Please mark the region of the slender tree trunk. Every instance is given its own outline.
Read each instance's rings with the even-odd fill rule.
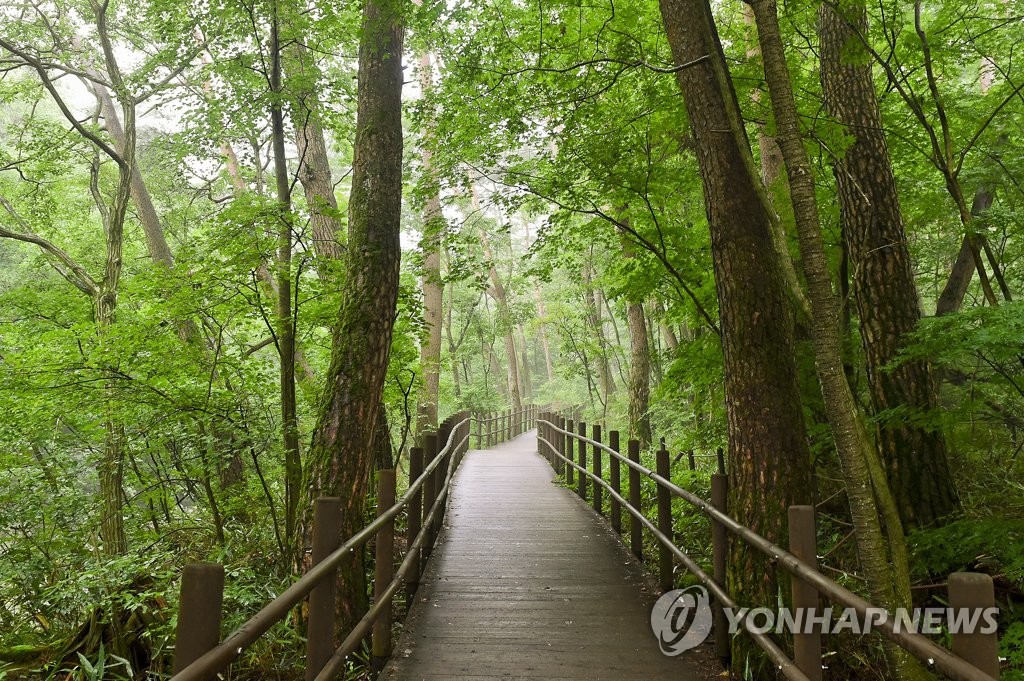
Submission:
[[[546,329],[546,321],[547,314],[541,293],[540,288],[535,286],[533,290],[533,294],[537,305],[539,320],[539,335],[544,355],[547,379],[549,382],[554,380],[554,373],[552,355]]]
[[[492,283],[488,293],[495,301],[497,308],[497,322],[498,332],[503,335],[507,366],[508,377],[507,382],[510,401],[513,409],[518,412],[522,407],[522,400],[520,390],[518,362],[514,338],[514,325],[509,311],[506,292],[497,271],[493,260],[488,237],[482,228],[480,231],[481,243],[485,260],[489,263],[489,276]]]
[[[333,263],[340,261],[345,250],[341,242],[341,224],[322,121],[317,84],[318,69],[310,49],[303,40],[289,40],[282,48],[286,72],[294,86],[290,88],[290,111],[298,156],[298,178],[302,186],[309,214],[314,253],[324,262],[318,264],[317,270],[321,275],[328,274]]]
[[[149,254],[152,260],[168,267],[173,267],[174,259],[153,201],[136,162],[132,167],[131,184],[131,198],[136,208]],[[104,118],[104,125],[114,144],[116,150],[123,155],[126,147],[126,134],[113,99],[105,86],[94,83],[94,92],[100,103],[101,111]]]
[[[285,477],[285,544],[291,548],[296,541],[296,527],[302,479],[302,474],[296,406],[295,351],[295,328],[292,310],[292,237],[291,182],[285,154],[285,135],[281,99],[283,95],[279,33],[280,28],[275,6],[271,30],[271,65],[270,86],[274,98],[271,107],[271,129],[278,208],[278,234],[276,271],[277,295],[275,303],[277,348],[279,356],[279,382],[281,403],[282,437]]]
[[[602,402],[607,406],[609,396],[615,393],[615,386],[607,351],[608,345],[604,331],[601,312],[593,285],[593,274],[591,265],[587,264],[584,268],[583,285],[583,294],[588,328],[597,347],[596,360],[602,395]]]
[[[812,325],[815,362],[826,410],[845,478],[860,561],[874,604],[890,609],[910,606],[909,570],[903,532],[895,502],[884,474],[879,456],[871,441],[845,375],[842,362],[839,306],[833,291],[822,239],[815,193],[814,174],[801,138],[798,115],[779,27],[775,0],[754,0],[753,5],[765,70],[778,132],[777,137],[785,162],[812,312]],[[895,644],[886,643],[886,652],[894,679],[927,679],[927,674],[918,662]]]
[[[794,351],[793,304],[773,238],[770,207],[759,181],[708,0],[660,0],[660,8],[675,62],[682,68],[676,73],[695,139],[695,150],[702,177],[721,322],[729,448],[729,511],[739,522],[777,543],[787,542],[787,510],[790,505],[811,503],[811,475]],[[770,561],[741,542],[732,542],[728,580],[730,591],[752,606],[776,607],[780,585]],[[775,676],[744,636],[733,638],[734,668],[741,676],[750,651],[753,679]]]
[[[854,143],[834,164],[843,224],[853,275],[853,294],[859,318],[873,410],[876,414],[893,409],[909,408],[913,412],[929,411],[937,406],[931,369],[926,361],[908,361],[890,369],[906,336],[915,329],[920,318],[919,301],[894,178],[873,83],[871,62],[859,59],[851,62],[849,50],[860,46],[855,30],[866,33],[867,19],[863,3],[844,5],[849,14],[843,18],[827,3],[819,11],[822,84],[827,111],[845,126]],[[878,422],[876,439],[905,530],[934,524],[960,512],[941,432],[928,430],[902,416]]]
[[[529,348],[525,334],[522,325],[517,325],[520,347],[520,353],[522,364],[520,373],[521,381],[521,393],[524,400],[529,400],[533,392],[531,381],[530,358]]]
[[[372,446],[388,362],[399,286],[403,140],[401,115],[403,24],[402,0],[368,0],[364,5],[359,55],[357,113],[351,193],[349,203],[349,228],[341,306],[333,335],[331,362],[326,378],[326,388],[309,455],[309,489],[312,498],[322,494],[341,497],[343,514],[341,536],[349,537],[362,526],[374,458]],[[368,606],[361,556],[355,555],[338,568],[338,632],[348,632]]]

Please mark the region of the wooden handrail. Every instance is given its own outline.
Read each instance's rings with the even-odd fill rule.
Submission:
[[[392,600],[411,575],[418,575],[420,557],[434,542],[453,479],[472,435],[471,422],[479,424],[502,420],[505,424],[500,432],[494,431],[496,442],[499,435],[510,437],[521,432],[534,420],[539,410],[536,405],[528,405],[516,412],[509,411],[486,420],[477,414],[461,412],[462,419],[452,423],[447,419],[441,426],[442,434],[447,434],[444,446],[422,466],[400,499],[386,509],[379,510],[377,517],[335,549],[232,633],[199,656],[175,667],[183,667],[171,677],[171,681],[206,681],[224,670],[275,624],[286,618],[288,613],[324,581],[332,579],[338,566],[354,551],[362,547],[383,529],[393,526],[395,518],[414,501],[431,503],[429,510],[421,522],[402,562],[386,586],[378,590],[376,602],[352,629],[315,677],[319,681],[333,678],[341,668],[347,656],[356,650],[381,615],[390,609]],[[444,471],[443,485],[436,486],[438,471]],[[219,624],[220,612],[206,613]],[[187,654],[193,658],[198,651],[192,645]]]
[[[674,484],[667,478],[595,440],[563,428],[549,420],[553,415],[541,414],[538,418],[538,442],[543,442],[553,456],[568,464],[582,476],[586,476],[610,492],[629,513],[648,529],[659,543],[664,546],[689,570],[727,607],[735,607],[735,603],[719,583],[700,569],[690,557],[643,515],[642,510],[634,507],[600,478],[562,454],[561,448],[541,435],[541,428],[567,442],[566,438],[595,447],[653,481],[661,488],[695,506],[728,531],[767,556],[798,580],[813,587],[832,600],[855,611],[862,617],[867,617],[869,609],[877,611],[877,607],[824,575],[811,565],[741,524],[726,513],[698,496]],[[891,614],[886,620],[875,625],[882,635],[898,644],[921,661],[934,666],[955,681],[991,681],[992,676],[920,634],[896,628]],[[740,622],[754,640],[780,668],[787,678],[803,681],[808,677],[765,636],[752,632],[745,616]]]

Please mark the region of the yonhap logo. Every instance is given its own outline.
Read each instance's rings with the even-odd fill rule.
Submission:
[[[661,652],[669,656],[676,656],[697,646],[707,639],[712,627],[712,612],[708,593],[703,586],[692,586],[685,589],[678,589],[666,593],[656,602],[652,610],[650,620],[653,631],[658,639]]]

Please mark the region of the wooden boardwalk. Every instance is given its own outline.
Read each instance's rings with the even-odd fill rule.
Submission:
[[[553,483],[554,475],[547,461],[536,453],[536,436],[532,431],[491,449],[470,451],[458,472],[444,529],[424,575],[418,596],[382,677],[389,681],[492,681],[496,679],[652,680],[694,681],[714,678],[705,652],[691,652],[677,658],[663,656],[649,625],[650,607],[658,595],[651,591],[645,574],[602,521],[570,491]]]

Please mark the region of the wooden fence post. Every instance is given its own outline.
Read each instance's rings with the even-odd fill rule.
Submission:
[[[424,478],[423,497],[423,519],[425,520],[436,500],[438,491],[435,485],[435,478],[434,474],[429,474]],[[438,437],[436,433],[425,433],[424,438],[424,470],[428,467],[437,455],[438,447]],[[422,571],[431,552],[435,538],[432,526],[429,525],[420,558]]]
[[[173,673],[178,673],[219,643],[222,612],[224,573],[224,566],[213,563],[189,563],[183,570],[180,592],[179,612],[176,633]]]
[[[579,472],[577,490],[579,496],[585,501],[587,500],[588,484],[588,478],[585,472],[588,470],[587,463],[587,449],[586,444],[583,439],[579,439],[577,448],[578,454],[578,464],[580,468]],[[578,433],[582,438],[586,438],[587,434],[587,423],[580,421],[578,424]]]
[[[621,495],[620,462],[616,456],[610,456],[610,484],[616,495]],[[622,535],[621,518],[621,504],[616,496],[612,496],[610,503],[611,528],[618,534]],[[619,433],[616,429],[609,432],[609,447],[616,452],[620,451]]]
[[[312,681],[334,653],[336,589],[336,580],[333,574],[316,585],[310,593],[308,603],[306,681]],[[342,518],[341,499],[337,497],[319,497],[314,504],[314,519],[311,562],[315,565],[322,561],[339,547],[341,542],[340,532]]]
[[[815,515],[814,507],[810,505],[793,505],[788,508],[789,546],[790,552],[804,562],[817,569]],[[811,631],[798,632],[794,633],[794,662],[810,681],[822,681],[822,640],[821,631]],[[803,615],[800,621],[806,621],[809,613],[817,613],[819,599],[818,590],[795,576],[791,576],[792,604],[794,615],[802,611]]]
[[[422,489],[414,493],[410,500],[407,513],[407,545],[411,546],[422,528],[423,506],[423,493]],[[419,585],[420,575],[420,561],[415,556],[406,582],[406,608],[410,608]],[[424,457],[423,447],[411,447],[410,451],[409,466],[409,484],[411,485],[422,476]]]
[[[592,451],[593,461],[593,472],[598,480],[603,480],[602,450],[599,446],[595,444]],[[603,489],[599,483],[595,480],[593,487],[593,509],[601,516],[603,509]],[[595,424],[592,428],[592,439],[596,442],[601,442],[602,432],[602,427]]]
[[[694,450],[690,449],[688,452],[688,457],[689,471],[696,471],[696,466]]]
[[[642,514],[641,481],[640,472],[629,466],[628,476],[629,482],[629,505]],[[631,515],[630,524],[630,544],[633,555],[643,563],[643,540],[642,531],[643,527],[638,519]],[[640,460],[640,441],[630,439],[627,444],[628,451],[627,456],[629,461],[639,464]]]
[[[728,537],[726,528],[719,522],[713,520],[711,526],[712,542],[713,576],[716,582],[725,589],[726,583],[726,574],[728,555]],[[713,623],[716,655],[726,666],[731,658],[730,635],[728,629],[728,624],[723,605],[715,599],[713,606]],[[711,487],[711,500],[712,506],[723,513],[727,513],[728,479],[724,473],[712,474]]]
[[[375,543],[374,593],[375,604],[380,603],[393,577],[394,569],[394,519],[384,524],[377,533]],[[371,637],[372,645],[372,653],[371,668],[376,671],[382,669],[391,652],[392,642],[392,610],[389,603],[373,624]],[[396,474],[394,469],[378,470],[377,514],[379,518],[395,504],[396,494]]]
[[[575,423],[573,419],[569,419],[566,424],[565,429],[567,433],[564,438],[564,442],[563,453],[569,461],[574,460],[575,441],[571,434],[574,430]],[[566,463],[566,484],[571,487],[575,484],[575,468]]]
[[[674,541],[673,534],[673,525],[671,513],[671,495],[668,489],[659,483],[657,490],[658,530],[671,541]],[[659,584],[663,592],[671,590],[673,586],[673,556],[668,548],[659,541]],[[656,459],[656,473],[666,480],[670,480],[670,454],[663,446],[657,450]]]
[[[974,632],[952,632],[952,652],[995,679],[999,679],[999,665],[997,632],[983,633],[979,629],[986,625],[986,618],[979,614]],[[958,572],[950,575],[948,582],[949,607],[955,612],[964,609],[978,609],[995,608],[994,586],[991,576],[982,573]],[[963,618],[970,621],[974,618]]]

